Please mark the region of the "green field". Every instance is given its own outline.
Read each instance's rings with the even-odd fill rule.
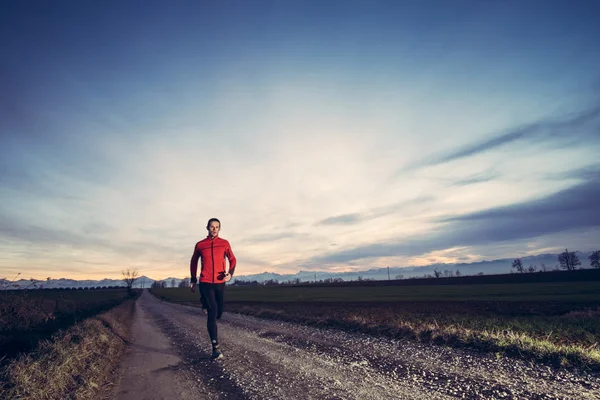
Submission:
[[[498,284],[444,285],[392,286],[297,286],[227,286],[225,295],[227,302],[354,302],[436,301],[540,301],[591,302],[600,301],[600,281],[591,282],[567,282]],[[164,296],[171,301],[184,302],[198,301],[198,295],[185,288],[166,288],[162,289],[152,289],[152,293],[160,297]]]

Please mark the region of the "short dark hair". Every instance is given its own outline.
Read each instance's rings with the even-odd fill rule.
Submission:
[[[210,218],[207,223],[207,225],[206,229],[209,229],[211,222],[217,222],[219,223],[219,227],[221,227],[221,223],[219,219],[215,218]]]

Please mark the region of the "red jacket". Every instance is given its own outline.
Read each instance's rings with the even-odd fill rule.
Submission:
[[[233,275],[236,264],[236,259],[227,240],[217,237],[213,239],[209,236],[196,243],[190,263],[191,283],[197,283],[197,275],[198,260],[201,260],[200,282],[215,283],[225,283],[223,274],[226,270],[226,263],[225,258],[229,259],[229,273]]]

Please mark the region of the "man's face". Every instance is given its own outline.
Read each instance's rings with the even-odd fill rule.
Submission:
[[[209,236],[213,237],[213,238],[218,236],[220,230],[220,226],[219,222],[213,221],[209,224],[208,229]]]

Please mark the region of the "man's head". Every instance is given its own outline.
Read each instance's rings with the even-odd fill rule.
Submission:
[[[207,227],[208,235],[213,238],[217,237],[219,233],[221,224],[220,223],[219,219],[216,218],[212,218],[208,220]]]

